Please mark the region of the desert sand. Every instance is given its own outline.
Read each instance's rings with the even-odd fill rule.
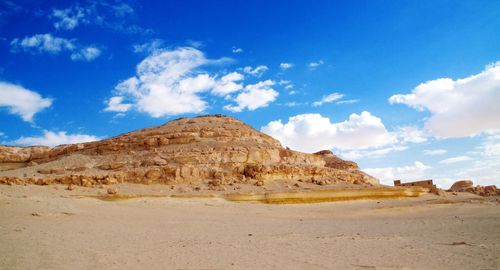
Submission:
[[[273,204],[230,202],[220,198],[172,198],[159,195],[122,200],[104,201],[88,195],[103,194],[103,189],[78,187],[71,191],[62,185],[39,186],[33,185],[0,185],[0,269],[7,269],[500,269],[500,206],[498,197],[481,197],[467,193],[448,194],[441,196],[429,194],[415,198],[380,200],[364,200],[307,204]],[[125,193],[127,188],[147,194],[160,194],[159,186],[139,185],[133,188],[117,185]]]

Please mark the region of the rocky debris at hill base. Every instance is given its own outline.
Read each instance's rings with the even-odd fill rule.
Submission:
[[[471,187],[470,187],[464,190],[465,192],[469,192],[480,196],[495,196],[500,195],[500,189],[499,189],[494,185],[483,186],[477,185],[479,186]]]
[[[500,195],[500,189],[499,189],[494,185],[483,186],[477,185],[478,186],[473,186],[473,182],[470,180],[460,180],[458,181],[457,181],[452,185],[448,191],[453,192],[467,192],[475,194],[481,196],[495,196]]]
[[[50,184],[54,183],[90,186],[129,182],[147,184],[157,183],[170,185],[185,184],[196,186],[203,184],[215,187],[237,183],[262,186],[273,180],[301,181],[323,185],[337,184],[378,185],[378,181],[360,170],[356,163],[342,160],[329,151],[323,151],[313,154],[307,154],[283,148],[278,141],[233,118],[220,115],[211,115],[192,118],[181,118],[156,127],[152,127],[124,134],[101,141],[57,146],[53,148],[43,147],[0,147],[0,184]]]

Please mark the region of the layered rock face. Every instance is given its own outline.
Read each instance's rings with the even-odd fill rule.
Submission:
[[[73,184],[87,186],[127,182],[148,184],[152,183],[177,184],[199,184],[203,183],[214,186],[235,183],[243,183],[263,185],[272,180],[288,180],[307,181],[321,185],[326,184],[345,183],[375,185],[379,182],[374,178],[362,172],[355,163],[342,160],[329,151],[322,151],[315,154],[307,154],[283,148],[278,141],[233,118],[220,115],[211,115],[192,118],[177,119],[161,126],[148,128],[96,142],[58,146],[54,148],[40,147],[0,147],[0,179],[0,183],[26,183],[47,184],[54,183]]]

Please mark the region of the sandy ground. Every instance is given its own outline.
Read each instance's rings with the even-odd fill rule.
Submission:
[[[444,198],[432,195],[409,199],[360,201],[311,204],[277,205],[238,203],[217,199],[141,198],[120,201],[106,201],[73,195],[95,193],[95,189],[64,190],[63,186],[0,186],[0,269],[500,269],[500,205],[497,198],[483,199],[474,195],[461,194]]]

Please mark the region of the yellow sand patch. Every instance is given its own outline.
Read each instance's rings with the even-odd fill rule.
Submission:
[[[124,195],[120,194],[112,195],[90,195],[81,197],[89,197],[107,201],[116,201],[139,198],[164,198],[168,197],[173,198],[201,199],[206,198],[222,198],[229,201],[238,202],[257,203],[280,204],[314,203],[340,201],[375,199],[393,199],[400,198],[417,197],[427,193],[426,189],[418,187],[402,188],[385,188],[380,188],[339,189],[327,190],[317,190],[290,192],[266,193],[254,193],[222,194],[185,194],[163,195]]]

